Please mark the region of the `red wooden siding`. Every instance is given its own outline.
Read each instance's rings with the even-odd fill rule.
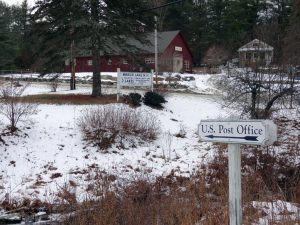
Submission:
[[[182,54],[183,62],[188,61],[189,65],[189,68],[187,69],[183,67],[183,70],[186,72],[192,72],[192,62],[193,62],[192,58],[192,54],[187,44],[180,33],[173,39],[173,40],[160,57],[162,60],[165,59],[172,59],[174,55],[174,54],[179,53],[177,54]],[[175,47],[181,47],[182,49],[182,51],[177,51],[176,52]]]
[[[154,54],[143,54],[138,57],[139,61],[146,65],[140,65],[134,61],[137,59],[131,59],[125,56],[116,55],[108,56],[101,56],[100,61],[101,71],[106,72],[116,72],[118,67],[123,71],[149,71],[155,68],[154,61]],[[160,72],[167,72],[172,71],[172,65],[174,55],[177,54],[182,55],[183,65],[183,71],[188,72],[192,72],[192,55],[190,50],[187,44],[180,33],[178,33],[165,50],[164,52],[159,54],[159,67]],[[92,72],[92,65],[87,62],[91,62],[92,58],[90,55],[85,57],[76,57],[76,66],[75,68],[76,72]],[[163,67],[162,63],[171,61],[170,68]],[[70,64],[65,67],[65,72],[70,72],[71,70]],[[176,51],[174,47],[181,47],[183,51]],[[153,59],[146,63],[145,62],[145,59]],[[188,62],[189,68],[185,68],[186,63]],[[127,64],[123,62],[126,60]]]

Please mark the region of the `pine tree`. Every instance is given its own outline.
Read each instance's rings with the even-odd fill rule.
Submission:
[[[21,7],[18,7],[16,11],[15,9],[14,24],[14,28],[15,32],[17,35],[18,49],[18,53],[16,57],[15,62],[16,66],[21,69],[29,69],[32,63],[32,58],[33,52],[32,50],[35,45],[34,44],[33,37],[29,35],[30,25],[30,19],[29,15],[30,11],[28,5],[27,0],[24,0],[21,5]]]
[[[93,85],[92,96],[97,96],[101,95],[100,58],[100,52],[105,52],[117,47],[127,53],[130,46],[126,45],[126,39],[133,37],[138,40],[143,42],[145,34],[138,32],[137,27],[144,26],[146,31],[153,30],[154,18],[146,9],[148,8],[147,1],[141,0],[130,0],[126,1],[110,0],[103,1],[101,0],[49,0],[41,1],[36,2],[36,11],[34,15],[35,22],[33,31],[38,33],[44,44],[42,50],[43,60],[53,62],[59,58],[62,63],[62,58],[67,56],[68,48],[74,39],[76,46],[80,46],[81,51],[85,50],[91,52],[93,60]],[[44,65],[46,63],[39,61]]]
[[[13,63],[16,53],[17,49],[16,44],[14,40],[14,35],[11,31],[11,23],[12,25],[11,18],[11,9],[4,3],[0,1],[0,47],[1,51],[0,58],[0,68],[1,70],[6,69],[13,69],[14,67]]]
[[[300,65],[300,22],[299,24],[300,18],[300,0],[293,0],[292,5],[292,12],[290,18],[289,25],[284,39],[283,56],[283,62],[287,63],[288,64]]]
[[[214,32],[211,32],[211,28],[209,25],[209,21],[210,19],[208,15],[207,2],[206,0],[198,0],[194,5],[192,10],[191,13],[191,20],[188,26],[189,31],[190,29],[190,34],[187,40],[188,40],[192,50],[193,50],[193,54],[194,60],[196,63],[196,65],[199,65],[204,53],[206,50],[212,43]]]

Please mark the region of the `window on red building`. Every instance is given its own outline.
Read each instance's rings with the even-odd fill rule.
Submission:
[[[189,60],[185,60],[184,63],[185,70],[188,71],[190,70],[190,64]]]
[[[155,62],[154,58],[152,57],[148,58],[145,58],[145,63],[148,64],[154,64]]]
[[[92,66],[93,65],[92,60],[87,60],[87,64],[88,66]]]

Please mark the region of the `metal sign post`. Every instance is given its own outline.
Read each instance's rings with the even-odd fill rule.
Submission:
[[[250,120],[232,121],[204,120],[199,123],[198,132],[201,141],[213,142],[228,143],[229,183],[229,209],[230,225],[242,225],[242,212],[241,179],[241,144],[264,145],[269,145],[277,140],[277,127],[271,120]]]

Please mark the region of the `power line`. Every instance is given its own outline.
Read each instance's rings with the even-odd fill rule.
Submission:
[[[168,3],[158,6],[157,6],[150,8],[138,11],[131,13],[132,14],[138,13],[145,12],[157,9],[163,8],[168,6],[174,4],[185,1],[183,0],[179,0],[175,1]]]
[[[149,10],[153,10],[166,7],[170,5],[174,4],[185,1],[183,0],[178,0],[176,1],[172,1],[174,2],[167,3],[163,5],[158,6],[148,9]]]

